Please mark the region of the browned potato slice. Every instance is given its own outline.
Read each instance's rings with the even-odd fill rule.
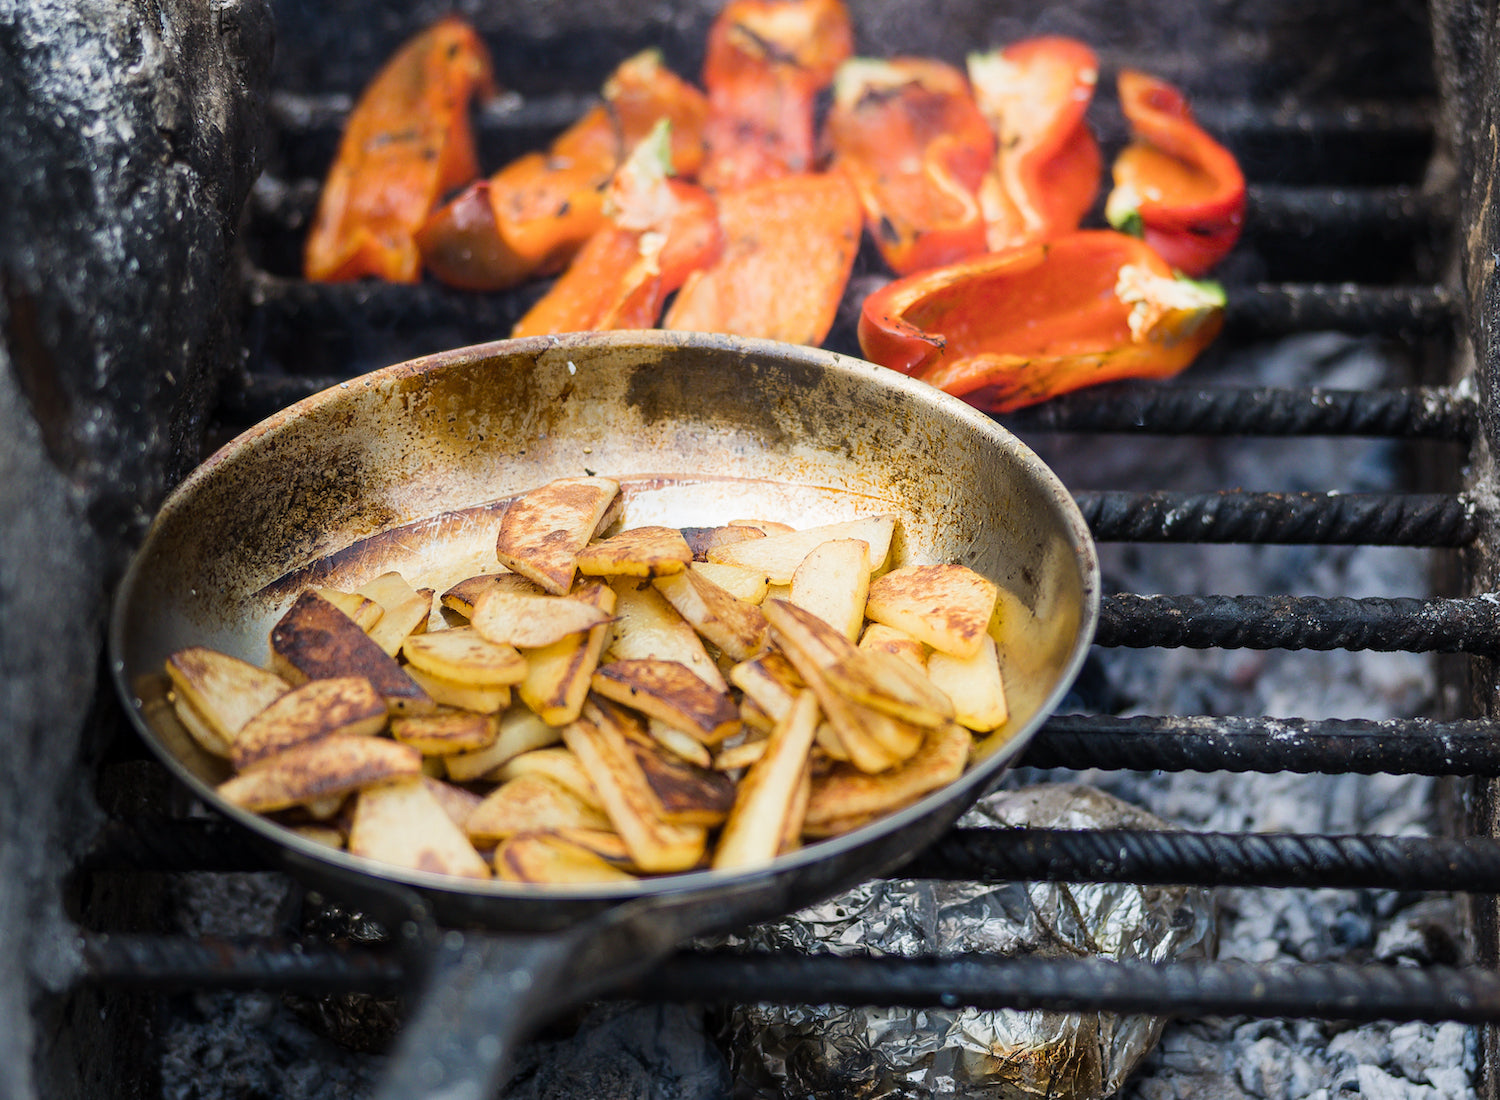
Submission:
[[[462,830],[471,812],[482,802],[482,796],[466,789],[430,776],[424,775],[421,779],[421,783],[432,795],[454,823]]]
[[[734,519],[727,522],[730,527],[738,527],[742,526],[755,528],[767,535],[787,534],[795,531],[795,527],[780,521],[753,519]]]
[[[378,603],[385,611],[378,622],[366,631],[379,646],[392,656],[399,652],[402,643],[408,635],[425,631],[430,618],[434,595],[431,589],[414,589],[399,572],[391,571],[378,576],[356,590],[360,594]]]
[[[677,575],[656,579],[653,583],[670,604],[705,638],[734,660],[744,660],[756,653],[766,645],[766,622],[759,608],[740,600],[692,570]]]
[[[735,597],[748,603],[758,605],[763,602],[770,587],[769,580],[764,573],[734,565],[704,561],[691,564],[689,568],[725,590]]]
[[[707,552],[707,561],[732,564],[764,572],[772,584],[789,584],[798,566],[815,547],[831,539],[855,538],[865,542],[869,549],[869,569],[878,570],[885,562],[894,530],[895,516],[881,515],[824,525],[713,548]]]
[[[497,849],[494,859],[496,877],[503,881],[545,884],[578,884],[632,881],[635,877],[616,866],[586,846],[557,833],[536,832],[521,834],[509,839]]]
[[[564,742],[574,751],[600,793],[614,830],[622,837],[636,865],[650,873],[688,870],[698,864],[706,850],[707,832],[703,827],[671,825],[657,817],[655,798],[619,726],[597,706],[586,705],[582,716],[563,730]]]
[[[238,734],[248,721],[292,687],[279,676],[234,657],[205,647],[194,646],[177,651],[167,658],[165,668],[176,694],[189,704],[203,725],[199,731],[183,723],[206,750],[222,757],[228,757]]]
[[[557,743],[562,738],[559,730],[546,724],[529,708],[517,705],[507,710],[499,717],[499,731],[495,742],[488,748],[469,753],[460,753],[444,757],[443,762],[449,778],[457,782],[467,782],[481,778],[493,778],[493,772],[511,759],[523,753]]]
[[[735,801],[711,860],[714,870],[746,869],[770,862],[779,852],[784,836],[801,833],[801,820],[788,821],[797,815],[796,796],[804,774],[818,719],[818,705],[811,691],[801,692],[789,713],[768,740],[765,753],[741,779]]]
[[[680,573],[694,555],[680,532],[674,528],[658,526],[644,526],[623,531],[609,538],[589,544],[578,555],[578,571],[584,574],[598,576],[627,576],[645,578]]]
[[[620,724],[630,748],[647,782],[661,819],[672,824],[714,827],[723,823],[735,799],[735,785],[721,773],[694,765],[669,752],[632,722],[622,720]]]
[[[691,527],[681,528],[680,532],[691,549],[695,561],[706,561],[710,552],[716,547],[730,545],[740,542],[765,538],[764,532],[750,526],[720,526],[716,527]]]
[[[348,844],[350,853],[413,870],[473,878],[490,878],[489,867],[422,780],[409,780],[363,789],[357,799]]]
[[[485,714],[499,713],[509,705],[511,694],[510,687],[503,685],[468,684],[427,673],[411,665],[406,665],[406,672],[437,704]]]
[[[745,696],[740,700],[740,709],[742,728],[750,732],[762,734],[768,734],[775,727],[776,719],[752,698]]]
[[[587,545],[618,493],[618,483],[606,477],[562,478],[522,494],[511,503],[502,520],[496,547],[497,557],[507,568],[533,581],[554,595],[566,595],[572,586],[578,554]]]
[[[555,835],[562,839],[570,841],[587,849],[606,861],[611,865],[626,871],[633,871],[637,870],[621,837],[613,831],[575,828],[562,828],[555,831]]]
[[[445,710],[429,714],[394,718],[391,724],[393,738],[400,743],[412,746],[425,755],[440,756],[461,752],[474,752],[492,745],[498,736],[499,723],[497,715],[463,710]]]
[[[901,630],[941,652],[962,656],[973,656],[986,632],[999,592],[994,583],[966,566],[954,564],[906,566],[894,569],[872,582],[866,608],[866,617]]]
[[[401,650],[412,666],[422,671],[448,680],[490,687],[514,685],[521,682],[527,671],[526,661],[513,646],[495,642],[485,637],[473,626],[425,632],[408,637]]]
[[[900,658],[876,649],[861,649],[851,653],[822,670],[829,684],[854,702],[927,729],[941,725],[954,718],[954,703],[928,676]]]
[[[608,818],[599,810],[586,804],[565,787],[542,775],[523,775],[501,785],[484,798],[467,819],[464,828],[473,843],[483,845],[494,843],[520,832],[541,831],[562,827],[609,828]]]
[[[384,613],[384,608],[370,597],[356,592],[347,592],[324,586],[312,586],[311,590],[336,607],[367,633],[378,624]]]
[[[495,585],[480,595],[474,604],[470,619],[472,628],[491,642],[525,648],[537,648],[555,643],[570,635],[578,634],[609,620],[611,615],[597,606],[573,597],[524,592],[505,585]]]
[[[472,615],[473,607],[481,594],[498,584],[507,583],[507,579],[524,582],[526,590],[537,591],[536,586],[522,578],[517,578],[515,574],[505,572],[475,575],[458,582],[446,590],[441,597],[441,605],[467,618]]]
[[[774,721],[782,719],[789,710],[799,691],[806,686],[784,654],[776,650],[767,650],[732,667],[729,674],[731,682],[742,690],[746,698],[755,704]]]
[[[321,824],[304,824],[291,827],[292,831],[305,839],[332,849],[342,849],[345,844],[345,835],[339,828]]]
[[[930,656],[928,670],[931,682],[951,700],[956,721],[971,730],[987,732],[1004,724],[1008,717],[1008,708],[994,641],[986,634],[981,639],[978,651],[971,657],[959,657],[936,651]]]
[[[270,638],[273,668],[277,673],[296,682],[344,676],[366,676],[395,713],[429,712],[435,703],[402,668],[342,612],[311,591],[304,591],[272,629]]]
[[[617,598],[607,655],[619,660],[654,658],[679,662],[687,666],[707,684],[717,690],[727,690],[727,684],[706,649],[700,636],[654,588],[634,580],[617,580],[611,584]]]
[[[267,760],[251,770],[221,783],[216,790],[226,800],[247,810],[264,813],[320,798],[341,795],[359,788],[404,776],[418,776],[421,771],[421,754],[414,749],[379,737],[335,735],[292,748]]]
[[[232,755],[233,748],[193,706],[183,697],[173,694],[170,701],[173,712],[181,725],[198,745],[213,755],[226,758]]]
[[[864,608],[870,583],[869,548],[867,543],[858,539],[831,539],[812,548],[794,572],[791,582],[789,602],[817,616],[851,641],[858,638],[865,617]]]
[[[815,742],[831,759],[839,761],[849,761],[851,757],[848,749],[838,731],[831,722],[825,720],[819,723],[815,736]]]
[[[881,774],[871,775],[847,765],[835,765],[823,775],[814,779],[806,820],[808,833],[823,829],[834,820],[879,816],[893,812],[957,778],[964,772],[973,737],[957,724],[949,724],[928,733],[917,753],[901,765]]]
[[[596,788],[576,756],[568,749],[559,745],[541,748],[521,754],[491,772],[487,777],[495,782],[506,783],[525,775],[540,775],[564,787],[587,805],[602,810],[604,805]]]
[[[807,807],[810,801],[811,783],[813,772],[811,756],[803,765],[787,814],[777,854],[783,854],[799,850],[802,846],[802,833]]]
[[[231,757],[235,767],[242,770],[297,745],[333,735],[369,736],[382,731],[390,717],[385,702],[368,680],[362,677],[338,677],[312,681],[280,697],[243,727],[233,745]]]
[[[599,694],[691,734],[705,744],[716,744],[737,732],[741,726],[738,709],[728,691],[714,691],[686,666],[676,661],[645,659],[616,661],[599,666],[592,678],[591,687]]]
[[[904,661],[916,670],[925,674],[927,663],[926,646],[905,632],[884,624],[871,622],[865,629],[858,644],[861,650],[879,650]]]
[[[550,725],[563,726],[578,717],[609,632],[609,623],[603,623],[582,634],[571,635],[551,645],[526,652],[527,675],[517,689],[521,699]],[[581,585],[575,594],[577,598],[590,604],[609,614],[613,613],[615,598],[613,590],[601,581]]]
[[[764,755],[768,746],[768,738],[759,740],[747,741],[735,746],[720,750],[716,755],[713,762],[714,769],[720,771],[730,771],[752,765]]]
[[[684,760],[703,768],[711,768],[713,757],[708,748],[692,735],[674,727],[658,718],[648,716],[647,729],[650,734],[662,747]]]

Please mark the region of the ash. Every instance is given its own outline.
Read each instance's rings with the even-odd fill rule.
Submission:
[[[1465,1026],[1402,1023],[1350,1026],[1322,1021],[1225,1018],[1169,1023],[1158,1048],[1119,1095],[1125,1100],[1468,1100],[1476,1095],[1478,1032]],[[1064,709],[1110,709],[1127,713],[1389,718],[1433,712],[1436,681],[1425,657],[1399,654],[1114,649],[1098,651],[1098,673]],[[360,1100],[372,1093],[385,1059],[334,1043],[276,995],[207,992],[174,1001],[162,1065],[163,1096],[179,1100]],[[1441,830],[1438,782],[1425,777],[1023,772],[1011,778],[1016,785],[1054,778],[1089,782],[1188,829],[1422,835]],[[1400,488],[1403,457],[1394,445],[1357,440],[1225,440],[1042,436],[1028,441],[1073,489],[1210,489],[1379,491]],[[1231,889],[1219,891],[1220,957],[1258,961],[1376,961],[1406,965],[1468,962],[1459,905],[1452,897],[1375,891]],[[712,1098],[728,1094],[727,1074],[695,1008],[626,1005],[600,1008],[524,1051],[512,1096],[552,1100],[581,1096]],[[1427,593],[1427,559],[1421,551],[1365,547],[1100,546],[1107,592],[1420,596]],[[1400,383],[1401,366],[1374,343],[1315,335],[1236,353],[1192,372],[1204,384],[1365,389]],[[287,933],[285,912],[296,888],[275,875],[195,875],[178,884],[183,930],[228,936]]]
[[[1384,1024],[1354,1026],[1318,1021],[1224,1018],[1169,1024],[1158,1048],[1120,1095],[1127,1100],[1334,1100],[1356,1096],[1386,1100],[1465,1100],[1476,1095],[1478,1031],[1462,1025]],[[1103,698],[1079,702],[1126,713],[1391,718],[1433,713],[1438,693],[1429,659],[1410,654],[1098,649]],[[1094,784],[1189,829],[1221,831],[1426,835],[1442,831],[1438,780],[1416,776],[1327,776],[1021,771],[1012,782],[1068,777]],[[1403,458],[1396,445],[1359,440],[1226,440],[1051,437],[1028,440],[1071,488],[1306,491],[1399,491]],[[1452,897],[1362,890],[1220,889],[1220,957],[1264,962],[1371,961],[1408,965],[1469,962],[1459,902]],[[1425,551],[1373,547],[1100,546],[1105,592],[1421,596],[1429,594]],[[1400,367],[1377,344],[1321,334],[1245,351],[1197,375],[1209,385],[1298,386],[1360,390],[1400,384]]]

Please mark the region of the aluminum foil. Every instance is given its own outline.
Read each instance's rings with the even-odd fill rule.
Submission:
[[[1160,1037],[1163,1017],[1037,1011],[758,1005],[735,1009],[725,1026],[743,1096],[830,1096],[930,1100],[1097,1100],[1112,1095]],[[734,938],[733,945],[846,956],[1020,954],[1164,961],[1213,955],[1216,942],[1212,900],[1204,889],[1120,884],[977,883],[879,880]],[[1056,784],[997,793],[980,802],[959,824],[972,827],[1111,828],[1169,829],[1173,826],[1129,804],[1085,785]]]

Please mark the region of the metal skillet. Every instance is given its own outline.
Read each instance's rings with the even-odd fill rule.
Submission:
[[[332,897],[348,899],[417,945],[428,983],[380,1096],[488,1097],[504,1082],[513,1045],[549,1016],[638,976],[683,940],[789,912],[901,864],[931,842],[998,779],[1066,691],[1087,653],[1099,610],[1095,548],[1069,493],[1032,453],[990,418],[936,389],[858,360],[810,348],[704,334],[637,332],[522,339],[442,352],[356,378],[296,404],[232,440],[189,476],[163,505],[118,591],[109,636],[113,678],[138,730],[158,756],[203,802],[243,828],[286,870]],[[166,703],[162,662],[174,649],[200,643],[264,664],[270,627],[307,582],[353,587],[389,569],[437,590],[474,572],[495,571],[494,537],[505,498],[557,477],[602,474],[622,482],[626,522],[702,526],[748,517],[779,519],[801,526],[887,511],[900,517],[892,562],[962,562],[1002,587],[1002,661],[1012,718],[980,745],[975,762],[959,780],[887,818],[740,873],[695,872],[606,887],[544,887],[451,878],[393,867],[327,848],[225,802],[213,790],[226,768],[187,738]]]

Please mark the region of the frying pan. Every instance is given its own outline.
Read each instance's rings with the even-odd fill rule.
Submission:
[[[1087,528],[1065,488],[1029,450],[991,419],[928,385],[854,359],[811,348],[705,334],[638,332],[527,338],[447,351],[374,372],[310,397],[247,431],[208,459],[166,500],[118,590],[109,637],[113,678],[138,730],[158,756],[202,801],[243,828],[289,873],[386,921],[427,967],[426,990],[402,1036],[380,1096],[488,1097],[504,1082],[513,1045],[544,1018],[638,976],[683,940],[786,913],[897,866],[927,846],[995,782],[1063,695],[1086,655],[1098,614],[1098,569]],[[594,473],[621,481],[626,523],[704,526],[747,517],[784,520],[800,527],[886,511],[900,516],[892,562],[962,562],[1002,587],[1002,663],[1012,717],[981,743],[975,762],[962,778],[899,812],[751,871],[680,874],[621,885],[555,888],[451,878],[388,866],[318,845],[217,797],[225,764],[199,750],[176,722],[166,699],[163,661],[177,648],[198,643],[265,664],[270,627],[308,582],[352,588],[389,569],[438,590],[474,572],[495,571],[494,537],[505,498],[555,478]]]

